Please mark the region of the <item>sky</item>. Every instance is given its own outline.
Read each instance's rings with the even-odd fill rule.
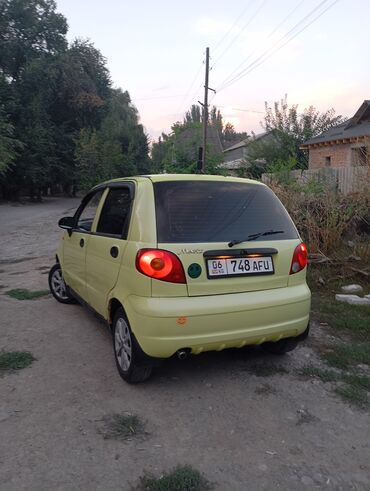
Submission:
[[[174,122],[182,120],[186,109],[204,99],[205,53],[208,46],[210,50],[210,65],[209,86],[217,91],[209,93],[209,103],[220,109],[225,122],[231,122],[237,131],[261,133],[266,101],[270,105],[288,95],[288,104],[298,104],[298,112],[312,105],[322,112],[333,107],[337,114],[351,117],[365,99],[370,99],[370,65],[368,61],[370,42],[370,0],[212,0],[158,1],[142,0],[133,1],[121,0],[56,0],[58,11],[66,17],[69,25],[68,38],[71,42],[77,37],[91,40],[106,58],[114,86],[128,91],[139,113],[141,122],[152,140],[156,140],[162,132],[169,133]]]

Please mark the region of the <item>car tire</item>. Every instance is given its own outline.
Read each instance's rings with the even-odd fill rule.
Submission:
[[[122,308],[119,308],[114,316],[113,325],[113,346],[116,365],[119,373],[123,380],[131,384],[143,382],[149,378],[152,372],[153,368],[149,363],[149,358],[143,361],[143,353],[131,330],[128,321]]]
[[[69,293],[68,288],[64,281],[61,267],[59,263],[56,263],[51,269],[49,273],[48,279],[50,291],[54,297],[58,302],[66,304],[77,303],[77,302],[71,294]]]
[[[273,354],[278,355],[282,355],[295,349],[299,343],[298,339],[291,337],[293,338],[288,338],[282,339],[276,342],[267,342],[263,344],[262,343],[262,348],[266,351]]]

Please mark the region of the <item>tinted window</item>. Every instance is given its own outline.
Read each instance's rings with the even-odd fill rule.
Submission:
[[[102,210],[97,229],[98,233],[123,236],[126,238],[127,230],[126,223],[128,219],[131,207],[131,199],[130,190],[127,188],[118,188],[114,189],[110,189],[109,193],[106,199]]]
[[[83,209],[79,211],[77,224],[78,228],[88,231],[90,231],[96,212],[98,206],[104,190],[99,190],[89,198]]]
[[[297,238],[297,232],[286,210],[271,190],[267,187],[248,183],[200,181],[170,181],[154,183],[156,209],[158,242],[169,243],[220,242],[246,239],[248,235],[273,230],[280,230],[285,232],[270,236],[261,237],[257,240],[286,239]]]

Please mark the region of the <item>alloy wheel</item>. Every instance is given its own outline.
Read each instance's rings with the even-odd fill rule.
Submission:
[[[51,286],[55,294],[59,299],[64,300],[68,300],[69,297],[68,297],[65,283],[63,278],[61,269],[56,269],[53,274],[51,280]]]
[[[116,323],[115,332],[115,344],[114,342],[115,351],[118,363],[122,370],[126,372],[129,370],[132,362],[132,342],[130,330],[124,318],[118,318]]]

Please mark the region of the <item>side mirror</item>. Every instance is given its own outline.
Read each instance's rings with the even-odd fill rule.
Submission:
[[[72,217],[64,217],[59,220],[58,224],[60,228],[70,231],[72,231],[73,228],[75,228],[75,219]]]

